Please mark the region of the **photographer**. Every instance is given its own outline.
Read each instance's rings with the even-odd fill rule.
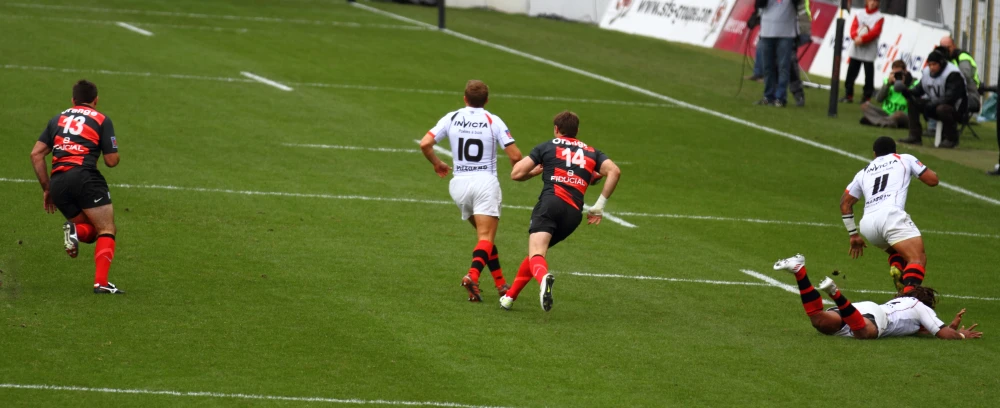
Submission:
[[[908,89],[912,89],[914,85],[913,77],[906,68],[905,61],[897,60],[892,63],[890,78],[886,78],[882,87],[872,100],[861,104],[863,116],[859,122],[864,125],[893,128],[909,128],[908,104],[905,96],[893,88],[896,83],[901,83]]]
[[[981,104],[980,95],[978,91],[981,83],[978,73],[978,68],[975,59],[966,51],[958,48],[951,37],[943,37],[940,42],[940,46],[948,50],[948,57],[951,63],[955,65],[961,72],[966,80],[968,96],[968,112],[979,112],[981,108]]]
[[[797,79],[798,65],[795,56],[796,44],[803,33],[807,34],[801,27],[811,25],[811,17],[808,0],[755,0],[755,15],[760,15],[760,31],[758,45],[758,55],[762,65],[762,71],[765,81],[764,97],[755,104],[779,107],[786,106],[790,82]],[[792,84],[791,90],[798,106],[804,106],[805,102],[801,81]]]
[[[919,85],[909,90],[904,83],[898,81],[894,85],[894,89],[904,95],[907,99],[910,131],[908,138],[898,140],[902,143],[922,145],[920,118],[921,113],[926,119],[935,119],[939,121],[938,126],[943,126],[941,148],[955,148],[958,144],[957,119],[966,113],[967,97],[965,78],[955,65],[948,62],[947,49],[938,46],[927,58],[927,65],[923,70]]]

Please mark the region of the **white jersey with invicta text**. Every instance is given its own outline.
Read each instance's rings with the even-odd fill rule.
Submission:
[[[916,334],[923,328],[932,335],[936,335],[945,325],[937,316],[935,311],[915,298],[909,297],[899,297],[891,300],[881,305],[877,305],[872,302],[858,302],[854,304],[858,311],[866,318],[878,326],[878,338],[891,337],[901,337]],[[833,334],[837,336],[853,337],[850,327],[845,323],[839,331]]]
[[[906,154],[889,154],[876,158],[867,166],[856,174],[853,180],[847,187],[846,192],[854,197],[865,201],[865,214],[888,208],[897,208],[905,211],[905,207],[911,176],[918,177],[928,168],[912,155]]]
[[[497,174],[497,146],[506,147],[515,142],[504,122],[498,117],[481,108],[466,107],[447,114],[429,131],[434,137],[436,142],[440,143],[446,137],[450,139],[453,162],[453,171],[455,176],[459,177],[480,174],[492,174],[495,178]]]

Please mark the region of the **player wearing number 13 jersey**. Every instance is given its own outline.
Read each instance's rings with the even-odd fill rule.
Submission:
[[[111,294],[124,293],[108,281],[108,273],[115,251],[115,228],[111,198],[107,182],[97,168],[97,161],[103,152],[105,166],[116,167],[119,161],[117,142],[111,119],[95,109],[98,101],[97,87],[89,81],[80,80],[73,87],[73,107],[65,110],[51,119],[36,142],[31,154],[34,170],[43,190],[43,208],[53,214],[57,208],[67,220],[63,227],[65,249],[72,258],[77,256],[79,242],[96,243],[94,293]],[[52,155],[51,178],[44,159],[51,151]]]
[[[537,204],[533,209],[529,231],[529,255],[523,260],[511,289],[500,300],[500,307],[509,310],[521,291],[533,277],[540,283],[540,301],[543,310],[548,311],[552,308],[552,288],[555,277],[548,273],[548,266],[545,258],[548,249],[567,238],[581,223],[584,195],[589,185],[601,176],[606,176],[607,180],[595,205],[588,210],[588,221],[591,225],[600,223],[606,201],[614,191],[620,177],[620,170],[604,153],[577,139],[579,119],[575,113],[564,111],[554,118],[554,138],[535,147],[528,156],[515,165],[511,174],[513,180],[524,181],[542,173],[544,185]]]
[[[497,174],[497,148],[502,147],[513,164],[520,160],[522,155],[504,122],[483,108],[488,101],[488,88],[482,81],[470,80],[466,86],[464,100],[467,107],[446,114],[423,138],[420,144],[422,152],[434,167],[436,173],[443,179],[451,168],[435,155],[433,148],[446,137],[450,140],[451,152],[454,162],[454,176],[449,185],[450,194],[461,211],[461,219],[469,221],[476,230],[478,241],[473,253],[471,266],[461,285],[468,291],[468,301],[480,303],[479,277],[484,267],[488,266],[499,294],[503,296],[509,287],[503,276],[497,248],[494,243],[499,220],[502,197]]]
[[[850,235],[850,253],[853,258],[861,256],[866,245],[859,235],[859,230],[854,221],[853,207],[861,198],[865,200],[864,215],[860,223],[860,233],[869,242],[889,253],[890,272],[900,293],[905,293],[922,284],[925,274],[926,257],[921,234],[904,210],[911,176],[932,187],[938,185],[938,176],[912,155],[896,153],[896,145],[892,138],[882,136],[873,143],[874,160],[858,172],[843,194],[840,205],[844,223]]]

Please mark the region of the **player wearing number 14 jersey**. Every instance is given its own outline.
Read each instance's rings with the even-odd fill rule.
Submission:
[[[844,223],[850,235],[850,255],[854,258],[861,256],[866,245],[854,222],[853,206],[861,199],[865,200],[864,215],[860,223],[860,233],[869,242],[889,253],[890,272],[900,293],[905,293],[922,284],[925,274],[926,257],[921,234],[904,209],[911,177],[916,177],[922,182],[932,187],[938,184],[938,176],[912,155],[906,154],[897,154],[895,141],[891,138],[884,136],[877,139],[873,144],[874,160],[858,172],[843,194],[840,206]]]
[[[533,277],[540,283],[540,301],[543,310],[548,311],[552,308],[552,288],[555,277],[548,273],[548,266],[545,258],[548,249],[567,238],[581,223],[584,196],[589,185],[602,176],[606,176],[607,180],[595,205],[588,210],[588,224],[600,224],[605,203],[614,191],[620,176],[620,170],[604,153],[577,139],[579,120],[576,114],[566,111],[557,115],[554,120],[554,138],[535,147],[528,156],[515,165],[511,174],[512,180],[525,181],[539,174],[543,175],[543,188],[538,201],[532,212],[529,230],[529,254],[522,262],[511,289],[500,300],[500,306],[508,311],[521,291]]]
[[[115,167],[119,161],[117,143],[111,119],[95,109],[98,99],[97,87],[89,81],[80,80],[73,87],[72,95],[73,107],[65,110],[51,119],[35,144],[31,153],[34,170],[43,190],[43,207],[49,213],[54,213],[57,208],[67,220],[63,227],[65,249],[72,258],[77,256],[79,242],[96,244],[94,257],[95,267],[94,293],[105,294],[118,294],[125,293],[108,282],[108,273],[115,251],[115,228],[111,198],[107,182],[97,168],[97,161],[103,152],[106,167]],[[52,152],[51,176],[44,159]]]
[[[483,109],[488,100],[488,88],[482,81],[470,80],[466,86],[464,100],[467,107],[446,114],[422,139],[420,145],[423,153],[440,177],[446,177],[451,168],[434,154],[434,146],[446,138],[450,139],[451,151],[454,162],[454,176],[449,185],[450,194],[461,211],[461,219],[469,221],[476,230],[478,241],[473,253],[471,266],[466,276],[462,278],[462,285],[468,292],[468,301],[480,302],[479,278],[484,266],[488,266],[500,296],[504,295],[509,287],[503,276],[497,247],[494,242],[499,220],[502,196],[497,175],[497,146],[502,147],[513,164],[520,160],[522,155],[504,122],[499,117]]]

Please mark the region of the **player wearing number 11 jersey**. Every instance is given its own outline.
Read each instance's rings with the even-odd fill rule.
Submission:
[[[504,295],[509,287],[503,276],[497,248],[494,243],[499,219],[502,196],[497,175],[497,146],[502,147],[513,164],[520,160],[522,155],[504,122],[483,108],[488,101],[488,88],[482,81],[470,80],[466,86],[464,100],[467,107],[447,114],[422,138],[420,145],[423,153],[440,177],[446,177],[451,168],[434,154],[434,146],[446,138],[450,139],[452,157],[454,162],[454,176],[449,185],[450,194],[461,211],[461,219],[469,221],[476,230],[478,241],[473,253],[471,266],[461,285],[468,291],[468,301],[480,302],[479,278],[484,266],[488,266],[500,296]]]
[[[532,212],[529,230],[529,254],[522,262],[511,289],[500,300],[500,306],[508,311],[520,292],[533,277],[540,283],[540,301],[543,310],[548,311],[552,308],[552,286],[556,277],[548,273],[548,266],[545,258],[548,249],[567,238],[581,224],[584,195],[589,185],[602,176],[608,178],[595,205],[588,210],[588,224],[600,224],[605,203],[614,191],[620,176],[620,170],[604,153],[577,139],[579,120],[576,114],[566,111],[557,115],[554,120],[554,138],[535,147],[528,156],[515,165],[511,174],[512,180],[525,181],[539,174],[543,175],[543,188],[538,201]]]
[[[860,223],[860,233],[869,242],[889,253],[890,272],[900,293],[905,293],[922,284],[925,274],[926,257],[920,232],[905,211],[905,206],[911,177],[916,177],[922,182],[932,187],[938,184],[938,176],[912,155],[906,154],[897,154],[895,141],[891,138],[884,136],[877,139],[873,144],[874,160],[858,172],[843,194],[840,205],[844,223],[850,235],[850,255],[854,258],[861,256],[866,246],[854,221],[853,207],[861,198],[865,200],[864,215]]]

